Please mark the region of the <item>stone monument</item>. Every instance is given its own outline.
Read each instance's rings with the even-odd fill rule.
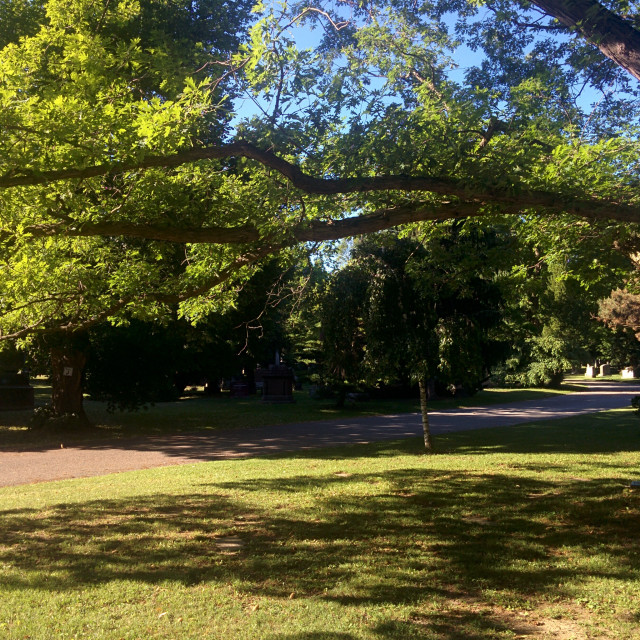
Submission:
[[[294,403],[293,390],[294,376],[292,370],[288,367],[280,363],[280,359],[279,352],[276,352],[276,363],[269,366],[267,370],[262,369],[262,380],[263,384],[262,393],[262,402],[269,403]]]

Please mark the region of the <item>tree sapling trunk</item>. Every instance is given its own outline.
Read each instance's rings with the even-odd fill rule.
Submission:
[[[429,424],[429,420],[427,410],[427,401],[428,395],[427,382],[425,378],[421,377],[419,381],[420,404],[422,417],[423,433],[425,449],[425,453],[432,453],[433,451],[432,443]]]

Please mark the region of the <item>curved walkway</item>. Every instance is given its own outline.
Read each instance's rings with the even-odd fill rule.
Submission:
[[[202,432],[90,443],[79,443],[66,448],[0,452],[0,486],[7,486],[63,479],[95,476],[131,470],[232,458],[272,454],[296,450],[409,438],[423,435],[420,414],[401,414],[372,417],[359,417],[248,429]],[[430,412],[430,427],[434,435],[452,432],[512,425],[541,420],[554,419],[617,408],[628,407],[633,396],[640,394],[640,387],[624,383],[592,382],[587,391],[529,401],[486,407],[472,407]]]

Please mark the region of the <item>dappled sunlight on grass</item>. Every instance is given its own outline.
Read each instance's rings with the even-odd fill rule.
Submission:
[[[640,556],[635,539],[640,525],[640,496],[629,489],[629,478],[640,473],[637,436],[640,423],[629,411],[516,427],[455,434],[437,439],[440,456],[421,455],[418,440],[251,460],[218,462],[1,490],[0,532],[0,631],[8,638],[55,636],[64,610],[64,632],[93,638],[148,637],[268,638],[272,640],[431,638],[435,640],[507,638],[635,638],[639,628],[635,604],[640,596]],[[574,440],[581,430],[583,437],[566,454],[559,444]]]

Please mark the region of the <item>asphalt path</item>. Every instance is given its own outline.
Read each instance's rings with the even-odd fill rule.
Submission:
[[[0,451],[0,487],[72,478],[88,477],[138,469],[280,453],[298,450],[411,438],[422,435],[421,416],[415,413],[369,417],[358,417],[256,428],[221,431],[205,431],[182,434],[75,444],[58,448],[31,448],[19,451]],[[429,412],[430,426],[433,435],[470,430],[514,425],[528,422],[560,418],[630,406],[631,397],[640,394],[640,386],[622,383],[591,382],[586,391],[528,401],[485,407],[473,407]]]

